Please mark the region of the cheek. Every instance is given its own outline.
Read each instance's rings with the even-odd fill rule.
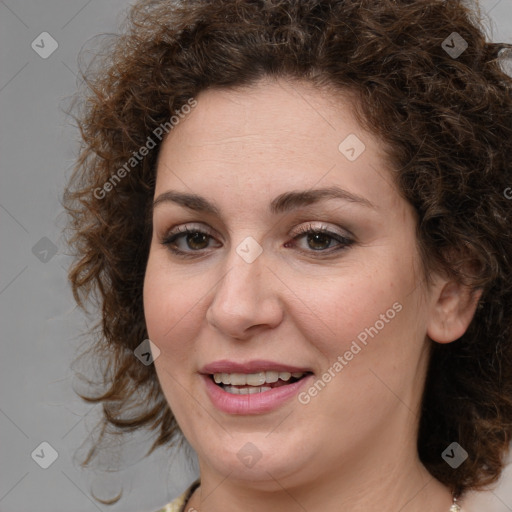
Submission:
[[[186,341],[184,333],[187,326],[187,314],[190,315],[197,298],[188,298],[185,293],[185,288],[180,280],[173,279],[168,269],[150,253],[144,281],[143,296],[145,318],[149,339],[156,344],[160,351],[159,357],[154,362],[161,388],[173,412],[183,418],[184,414],[179,414],[189,401],[183,384],[184,380],[184,375],[189,369],[186,364],[191,362],[190,352],[193,348],[192,344],[179,341]]]
[[[355,443],[359,435],[377,426],[381,420],[403,405],[394,395],[401,396],[407,404],[414,404],[421,382],[421,368],[425,333],[419,306],[419,288],[412,272],[405,272],[405,268],[387,266],[378,271],[353,273],[337,280],[332,280],[321,289],[316,289],[314,300],[304,300],[304,311],[310,311],[307,315],[294,315],[303,334],[323,357],[321,371],[317,377],[321,382],[307,389],[299,399],[323,418],[327,414],[333,423],[346,426],[337,428],[337,435],[346,443],[349,438]],[[305,286],[303,298],[308,297]]]
[[[161,272],[159,272],[154,260],[150,255],[147,266],[144,280],[143,295],[144,311],[145,319],[149,337],[152,341],[158,344],[166,325],[168,321],[165,313],[168,308],[168,298],[165,292],[166,288],[166,281],[162,277]]]
[[[305,283],[303,289],[297,292],[303,299],[297,304],[302,304],[303,312],[293,316],[299,320],[303,319],[303,327],[317,334],[313,338],[326,339],[337,339],[342,340],[354,337],[366,327],[374,324],[379,318],[380,314],[386,313],[400,298],[401,292],[394,282],[391,276],[378,271],[372,272],[367,270],[363,272],[354,272],[333,276],[327,280],[316,283],[313,287],[311,282]],[[389,315],[394,315],[392,310]]]
[[[160,349],[164,357],[169,347],[169,340],[175,339],[172,333],[180,332],[180,338],[183,334],[183,329],[191,324],[186,322],[189,316],[194,315],[194,307],[198,307],[198,298],[195,294],[186,292],[190,287],[186,286],[186,280],[176,279],[166,266],[160,263],[157,257],[150,255],[145,275],[143,295],[145,319],[149,337]],[[180,347],[186,347],[186,344],[176,343],[173,349],[179,352]]]
[[[331,360],[349,349],[353,340],[359,340],[362,347],[367,340],[387,337],[387,333],[396,337],[398,324],[403,326],[404,316],[404,301],[415,285],[410,272],[404,272],[404,266],[386,265],[379,264],[372,266],[370,261],[364,266],[359,268],[351,267],[349,272],[342,272],[338,275],[314,284],[309,281],[298,287],[296,292],[301,298],[297,305],[302,311],[296,311],[293,316],[296,322],[300,324],[300,329],[308,339],[315,340],[316,347]]]

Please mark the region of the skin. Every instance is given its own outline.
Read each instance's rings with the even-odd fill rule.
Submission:
[[[154,362],[161,387],[182,431],[199,456],[201,484],[187,506],[202,512],[227,511],[364,511],[449,511],[451,493],[428,473],[417,457],[416,446],[418,413],[428,359],[428,344],[452,342],[464,333],[473,315],[478,300],[469,290],[435,273],[431,285],[425,283],[415,238],[416,217],[411,206],[400,196],[386,160],[385,144],[359,126],[352,113],[350,96],[325,92],[304,83],[265,79],[247,89],[203,91],[191,113],[175,127],[161,146],[154,199],[169,190],[199,194],[217,206],[221,215],[193,211],[172,202],[160,202],[153,211],[153,234],[144,285],[144,307],[149,336],[162,353]],[[198,372],[205,364],[222,359],[243,362],[264,359],[312,369],[317,379],[348,350],[358,334],[374,324],[397,302],[403,307],[307,405],[294,398],[274,411],[257,415],[238,415],[221,412],[212,405]],[[269,214],[268,203],[285,192],[326,187],[336,185],[371,202],[373,207],[338,199],[329,199],[280,214]],[[162,242],[173,228],[185,225],[212,235],[203,239],[180,237],[174,246],[196,256],[188,259],[172,253]],[[312,225],[351,238],[354,242],[342,249],[334,238],[310,239],[305,235],[295,240],[298,228]],[[349,161],[337,147],[350,134],[356,134],[367,148],[355,161]],[[254,262],[246,263],[235,250],[250,235],[264,250]],[[262,456],[254,466],[246,467],[236,455],[250,441]]]

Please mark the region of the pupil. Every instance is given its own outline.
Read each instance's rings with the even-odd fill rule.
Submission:
[[[189,235],[188,240],[188,242],[190,246],[194,246],[197,243],[201,244],[201,237],[203,242],[207,239],[206,238],[208,235],[200,233],[194,233],[193,235]]]
[[[312,248],[315,249],[314,244],[319,241],[318,240],[322,241],[323,240],[328,243],[324,244],[320,243],[320,248],[324,248],[329,245],[329,237],[323,234],[320,234],[316,233],[318,234],[313,234],[308,236],[308,242],[314,241],[313,242]]]

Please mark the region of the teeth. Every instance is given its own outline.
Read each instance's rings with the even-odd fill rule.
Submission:
[[[278,381],[279,379],[279,372],[275,371],[267,371],[266,373],[265,371],[266,378],[266,382],[269,383],[273,383]]]
[[[233,394],[241,394],[239,395],[254,394],[264,392],[271,390],[272,388],[267,386],[239,388],[235,386],[226,386],[222,389],[227,392]]]
[[[265,372],[261,372],[249,374],[233,373],[234,374],[220,373],[216,373],[213,375],[215,383],[219,384],[235,386],[249,386],[260,387],[266,384],[276,383],[279,379],[286,382],[292,378],[300,378],[305,374],[302,372],[295,372],[293,373],[287,372],[267,371]],[[260,389],[266,390],[264,386]]]

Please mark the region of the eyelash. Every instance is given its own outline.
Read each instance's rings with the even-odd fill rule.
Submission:
[[[317,250],[305,251],[301,250],[301,252],[310,254],[321,253],[321,255],[329,254],[344,250],[354,243],[354,240],[330,231],[324,225],[320,228],[316,228],[310,223],[309,225],[299,228],[298,233],[292,238],[295,241],[307,235],[318,235],[316,234],[326,235],[340,244],[337,248],[329,250]],[[196,258],[201,256],[201,250],[197,250],[190,252],[182,251],[172,246],[178,239],[186,235],[193,234],[201,234],[213,238],[213,236],[206,232],[196,228],[190,229],[186,226],[176,228],[173,232],[169,233],[161,240],[161,244],[165,246],[174,254],[184,258]],[[284,245],[288,246],[289,242]]]

